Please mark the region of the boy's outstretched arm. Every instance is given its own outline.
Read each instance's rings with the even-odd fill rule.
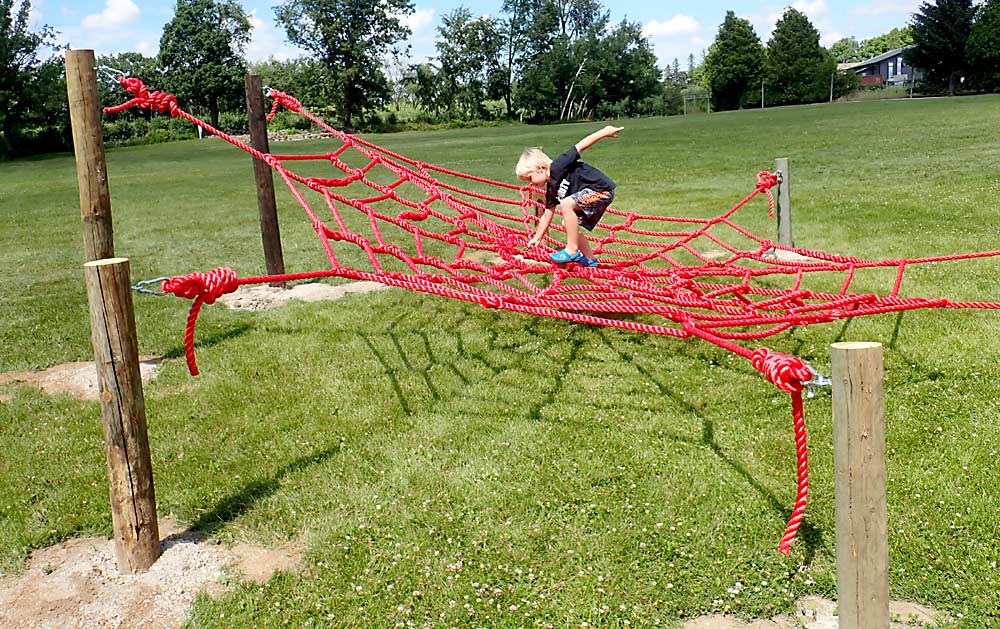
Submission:
[[[535,233],[528,243],[529,247],[539,244],[548,230],[553,218],[554,212],[552,208],[546,208],[539,222]]]
[[[578,142],[575,147],[580,154],[598,141],[606,137],[617,137],[618,133],[625,128],[623,127],[617,127],[609,125],[587,136]]]

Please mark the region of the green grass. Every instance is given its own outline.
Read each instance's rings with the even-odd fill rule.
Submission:
[[[794,498],[794,458],[788,399],[739,359],[713,346],[497,311],[417,293],[391,290],[329,303],[297,304],[261,313],[206,307],[197,330],[200,378],[188,377],[180,344],[187,302],[135,296],[140,353],[167,356],[160,378],[144,387],[159,513],[199,527],[218,539],[266,543],[297,539],[308,549],[300,571],[280,574],[264,586],[246,583],[217,600],[199,599],[192,626],[556,626],[656,626],[712,611],[769,618],[806,593],[835,597],[833,477],[829,393],[807,401],[812,490],[805,524],[789,558],[775,550]],[[997,249],[1000,97],[980,97],[814,106],[663,119],[626,120],[621,138],[603,142],[586,156],[620,183],[615,205],[644,213],[714,216],[743,197],[776,156],[791,158],[795,240],[799,246],[866,257],[894,258]],[[802,357],[829,374],[829,343],[841,340],[875,340],[885,343],[891,595],[947,611],[962,628],[1000,625],[998,490],[1000,344],[996,311],[923,311],[799,329],[767,340],[768,347]],[[217,142],[190,142],[108,151],[117,254],[131,258],[134,279],[184,273],[227,264],[244,276],[263,272],[252,172],[245,155]],[[72,155],[0,164],[0,259],[7,274],[0,286],[0,371],[35,369],[92,357],[82,267],[82,238]],[[0,570],[17,571],[29,550],[75,536],[111,533],[98,405],[7,384],[0,410]],[[426,162],[509,182],[521,147],[540,144],[555,153],[597,127],[589,124],[404,133],[371,138],[392,150]],[[999,302],[996,259],[910,270],[903,292]],[[291,271],[322,268],[326,261],[302,212],[286,195],[278,195],[286,266]],[[874,272],[857,285],[884,293],[892,278]],[[776,229],[759,207],[747,223],[761,234]],[[325,144],[311,141],[288,150],[322,151]]]

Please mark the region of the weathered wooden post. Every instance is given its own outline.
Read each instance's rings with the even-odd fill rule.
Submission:
[[[109,189],[102,132],[100,104],[97,87],[94,52],[90,50],[71,50],[66,52],[66,82],[77,170],[81,212],[84,228],[85,261],[113,257],[114,251]]]
[[[794,247],[792,235],[790,192],[790,178],[789,160],[785,158],[776,158],[775,163],[775,169],[779,176],[777,207],[778,237],[778,244],[789,247]]]
[[[887,526],[883,364],[881,343],[843,342],[832,344],[832,390],[835,481],[836,556],[839,628],[844,629],[887,629],[889,625],[889,587]]]
[[[267,275],[278,275],[285,273],[276,205],[272,170],[269,165],[253,156],[253,166],[256,183],[261,233]],[[269,148],[261,76],[248,73],[245,78],[245,85],[250,138],[252,147],[263,153],[269,153]],[[270,284],[274,286],[285,287],[284,281]]]
[[[100,396],[117,564],[122,573],[142,572],[149,568],[161,554],[133,309],[131,298],[128,260],[114,256],[111,208],[95,70],[93,50],[75,50],[66,53],[67,88],[77,168],[86,262],[84,267],[90,311],[93,344]]]
[[[145,572],[161,555],[151,463],[132,300],[129,264],[126,258],[111,258],[84,263],[101,406],[117,564],[121,573]]]

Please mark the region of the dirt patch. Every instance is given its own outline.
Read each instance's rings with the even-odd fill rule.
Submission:
[[[0,374],[0,384],[21,383],[36,387],[48,394],[67,394],[82,400],[96,400],[98,395],[98,373],[94,361],[84,362],[64,363],[39,372],[11,372]],[[146,357],[140,360],[140,371],[143,383],[157,376],[162,359]],[[4,396],[0,396],[0,404],[7,401]]]
[[[839,625],[835,602],[824,598],[808,596],[800,599],[796,602],[794,615],[780,615],[768,620],[744,621],[730,616],[720,615],[707,615],[685,622],[683,629],[838,629]],[[949,625],[951,621],[946,615],[926,607],[914,603],[902,601],[890,601],[890,629],[911,629],[915,627],[936,627]]]
[[[289,288],[281,288],[264,285],[250,287],[246,286],[240,287],[237,291],[221,296],[217,301],[232,309],[261,310],[281,306],[292,300],[299,300],[309,302],[335,300],[354,293],[365,293],[390,288],[383,284],[367,281],[359,281],[335,286],[321,283],[309,283],[293,285]]]
[[[7,628],[120,628],[143,627],[173,628],[183,625],[196,594],[202,592],[217,596],[226,590],[225,579],[240,576],[260,582],[267,581],[277,570],[290,570],[299,562],[302,552],[295,544],[272,550],[243,544],[230,547],[209,542],[198,532],[183,529],[170,519],[159,521],[163,554],[146,573],[134,575],[119,574],[114,555],[114,541],[101,538],[75,539],[32,553],[24,574],[0,576],[0,626]]]

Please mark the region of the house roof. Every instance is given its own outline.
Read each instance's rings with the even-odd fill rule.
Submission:
[[[852,64],[851,67],[855,68],[859,66],[869,66],[903,54],[903,51],[913,46],[904,46],[901,48],[897,48],[888,52],[884,52],[879,56]]]

